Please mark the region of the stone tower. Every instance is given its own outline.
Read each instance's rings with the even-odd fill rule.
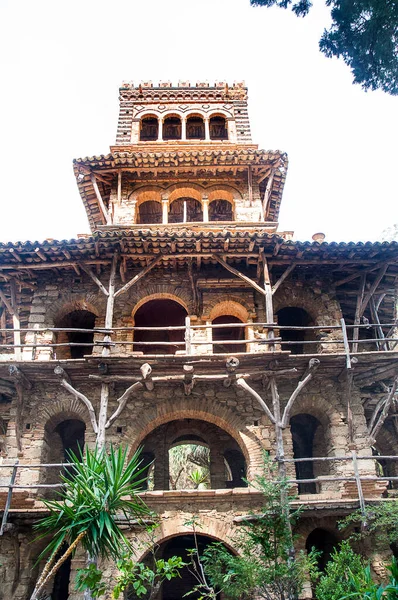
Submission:
[[[264,450],[274,458],[281,473],[286,473],[304,509],[297,527],[299,549],[318,547],[326,560],[342,536],[335,523],[346,513],[395,491],[395,462],[379,457],[398,455],[394,397],[397,381],[395,328],[398,243],[326,243],[321,234],[311,242],[293,242],[292,233],[278,231],[278,217],[288,163],[285,152],[260,150],[251,140],[245,84],[163,83],[156,87],[149,83],[122,83],[116,142],[108,154],[74,160],[74,173],[92,232],[72,240],[0,244],[0,504],[4,509],[0,540],[0,578],[7,598],[27,599],[38,575],[33,565],[42,545],[32,530],[32,522],[45,511],[41,498],[53,495],[59,480],[59,465],[71,450],[87,445],[122,444],[132,452],[141,445],[148,478],[141,495],[160,518],[155,540],[161,556],[183,555],[192,545],[192,518],[200,524],[200,547],[216,539],[233,551],[242,516],[262,508],[262,496],[246,483],[262,472]],[[78,553],[47,587],[54,600],[81,600],[72,583],[74,572],[86,559]],[[181,599],[193,584],[187,572],[182,578],[163,585],[157,600]],[[134,527],[126,533],[134,539],[137,558],[145,558],[149,548],[143,531]],[[374,546],[369,552],[376,568],[385,549]]]

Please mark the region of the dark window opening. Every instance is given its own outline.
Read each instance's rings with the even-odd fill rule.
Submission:
[[[232,354],[246,351],[246,347],[245,344],[236,343],[232,344],[227,344],[221,343],[226,341],[245,340],[245,327],[222,327],[212,329],[212,340],[219,343],[213,344],[213,353],[223,353]],[[217,325],[237,323],[241,323],[242,321],[236,317],[231,315],[224,315],[213,319],[212,324]]]
[[[320,423],[316,418],[308,414],[300,414],[292,417],[290,422],[293,445],[293,456],[295,459],[304,458],[314,458],[314,442],[315,434]],[[311,461],[307,462],[299,462],[295,463],[296,479],[302,480],[315,478],[314,471],[314,462]],[[299,494],[317,494],[316,483],[312,483],[299,483],[298,488]]]
[[[205,130],[203,118],[195,116],[191,116],[193,117],[188,117],[186,127],[186,135],[187,139],[201,139],[199,140],[205,139]]]
[[[70,555],[66,560],[60,567],[57,571],[55,575],[53,589],[51,597],[54,600],[67,600],[69,597],[69,589],[72,557]],[[67,549],[67,546],[64,545],[59,553],[58,559]]]
[[[82,358],[86,355],[92,354],[93,347],[94,333],[90,331],[82,332],[71,331],[69,332],[58,332],[57,337],[57,343],[67,343],[80,344],[76,346],[59,346],[56,351],[57,358],[68,358],[77,359]],[[85,310],[75,310],[66,315],[57,325],[57,327],[66,328],[86,329],[90,330],[94,328],[96,316],[92,312]]]
[[[193,600],[198,600],[201,596],[200,592],[191,593],[192,589],[198,584],[197,578],[191,572],[195,570],[192,565],[191,560],[190,551],[195,548],[195,537],[191,534],[179,535],[162,543],[157,550],[155,560],[162,558],[166,561],[174,556],[179,556],[189,565],[180,570],[180,577],[175,577],[169,581],[165,580],[160,591],[156,596],[156,600],[182,600],[187,597]],[[213,540],[207,536],[200,534],[196,538],[199,554],[201,556],[209,544],[213,543]],[[136,600],[138,597],[131,585],[127,590],[125,596],[125,600]],[[144,563],[153,569],[153,562],[154,558],[150,552],[144,559]],[[148,600],[149,596],[149,591],[146,595],[139,596],[141,600]],[[221,593],[217,593],[217,600],[221,599]],[[196,562],[196,569],[200,568]]]
[[[140,141],[156,141],[158,138],[158,122],[157,118],[153,117],[142,118],[141,124],[140,135]]]
[[[135,331],[134,338],[134,350],[148,354],[173,354],[186,348],[184,344],[177,345],[176,342],[184,342],[184,330],[174,330],[168,331],[164,328],[172,326],[184,326],[187,313],[185,309],[178,303],[172,300],[164,299],[150,300],[138,309],[135,315],[135,327],[158,327],[164,329],[153,331],[149,330],[145,331]],[[168,345],[159,344],[159,342],[173,342]],[[151,344],[142,344],[139,342],[151,342]]]
[[[225,200],[213,200],[209,205],[209,221],[233,221],[233,214],[232,205],[229,201]]]
[[[336,536],[329,531],[321,528],[315,528],[309,535],[306,542],[306,549],[309,553],[313,547],[321,553],[317,561],[318,563],[318,568],[323,572],[327,564],[330,560],[334,549],[338,546],[338,540]]]
[[[226,119],[220,116],[210,117],[210,140],[228,140],[228,133],[226,125]]]
[[[243,487],[248,487],[247,481],[245,481],[246,473],[246,462],[243,455],[241,451],[237,450],[228,450],[224,453],[224,457],[228,467],[228,473],[231,478],[226,480],[226,488]]]
[[[168,218],[169,223],[201,222],[203,221],[203,211],[201,203],[197,200],[189,198],[181,198],[172,202],[170,206]]]
[[[146,201],[139,205],[138,211],[138,215],[137,224],[155,224],[162,223],[162,207],[160,202],[154,201]]]
[[[79,456],[84,447],[85,439],[85,430],[86,428],[85,423],[77,419],[70,419],[63,421],[53,430],[60,436],[63,450],[63,458],[66,462],[68,459],[68,454],[70,451]]]
[[[149,481],[148,481],[150,473],[152,467],[154,462],[155,456],[152,452],[142,452],[141,456],[141,460],[140,469],[144,469],[141,476],[142,481],[141,488],[143,491],[148,490],[151,486]]]
[[[181,139],[181,134],[182,130],[181,123],[181,119],[178,117],[168,117],[164,120],[163,127],[163,140],[176,140]]]
[[[316,353],[317,349],[317,344],[304,344],[299,342],[306,341],[310,341],[315,339],[313,330],[306,330],[280,329],[280,336],[282,339],[281,350],[289,351],[293,354],[307,354]],[[278,324],[282,326],[310,326],[314,324],[309,314],[304,309],[296,307],[287,307],[277,311]],[[284,344],[283,341],[298,342],[293,344]]]

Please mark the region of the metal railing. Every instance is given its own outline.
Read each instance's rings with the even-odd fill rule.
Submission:
[[[358,455],[356,451],[351,451],[350,455],[335,457],[329,457],[284,458],[280,461],[286,465],[291,464],[324,462],[329,463],[351,463],[352,474],[344,474],[322,475],[310,478],[288,478],[287,483],[296,485],[314,483],[320,489],[325,482],[340,484],[342,482],[355,483],[360,508],[364,513],[366,500],[363,488],[363,482],[386,482],[384,489],[379,492],[379,497],[388,485],[398,481],[398,475],[378,475],[376,464],[373,465],[374,475],[369,473],[370,468],[361,473],[359,466],[360,461],[372,461],[379,464],[379,469],[384,469],[379,461],[398,461],[398,455]],[[4,532],[13,496],[14,490],[33,490],[58,489],[64,487],[65,483],[15,483],[18,475],[18,470],[29,469],[55,469],[64,470],[74,463],[43,463],[21,464],[18,460],[13,464],[0,464],[0,477],[2,469],[7,469],[11,471],[9,483],[0,484],[0,491],[7,488],[7,495],[0,530],[0,536]],[[327,490],[327,492],[341,491],[337,484],[336,490]],[[310,495],[317,500],[318,492]],[[321,502],[325,502],[325,496],[323,492]],[[330,500],[339,501],[336,497],[332,496]],[[372,495],[372,502],[376,499],[376,494]]]
[[[192,325],[188,316],[184,325],[161,327],[115,327],[111,329],[99,328],[62,328],[44,327],[38,328],[0,329],[0,338],[14,333],[25,334],[25,342],[15,343],[4,341],[0,344],[0,355],[9,351],[20,354],[23,349],[31,349],[31,359],[35,358],[36,351],[41,349],[74,348],[87,348],[89,354],[95,348],[113,348],[124,347],[131,348],[131,353],[139,351],[149,355],[152,348],[154,354],[159,354],[159,349],[179,351],[185,354],[221,353],[218,348],[222,347],[227,350],[229,346],[237,352],[251,352],[257,347],[256,351],[294,350],[292,353],[318,353],[318,348],[321,344],[323,354],[328,353],[327,346],[332,345],[331,353],[336,353],[336,347],[340,346],[343,352],[352,354],[354,346],[358,346],[365,351],[369,351],[369,347],[385,351],[394,351],[398,343],[396,332],[398,322],[381,324],[373,323],[348,326],[342,318],[339,325],[296,326],[292,325],[279,325],[275,323],[252,322]],[[94,341],[52,341],[40,338],[48,334],[59,335],[59,333],[92,335]],[[158,340],[132,339],[142,332],[181,333],[179,340]],[[230,333],[236,329],[244,330],[245,338],[227,339],[215,339],[213,332],[222,331]],[[347,333],[353,330],[368,331],[372,329],[378,331],[377,335],[364,339],[351,339]],[[288,332],[303,332],[302,339],[289,339]],[[124,334],[131,339],[119,339]],[[102,335],[105,339],[94,339]]]

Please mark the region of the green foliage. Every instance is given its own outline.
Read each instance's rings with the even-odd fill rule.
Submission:
[[[383,545],[396,543],[398,539],[398,500],[392,499],[381,502],[376,505],[367,507],[364,516],[359,510],[352,513],[342,521],[339,524],[340,529],[344,529],[351,525],[361,523],[365,525],[358,534],[354,534],[350,537],[357,538],[361,538],[370,536]]]
[[[392,95],[398,95],[398,2],[394,0],[326,0],[326,4],[331,7],[332,24],[329,30],[325,29],[319,43],[320,49],[327,57],[342,57],[353,73],[354,83],[359,84],[366,90],[373,90],[380,89]],[[290,7],[297,16],[306,16],[312,5],[312,0],[251,0],[252,5],[269,7],[274,5],[284,8]]]
[[[361,582],[360,585],[365,585],[365,572],[366,566],[361,556],[355,553],[352,549],[348,541],[343,541],[338,549],[334,549],[330,560],[327,564],[324,573],[320,576],[319,581],[316,587],[316,596],[317,600],[339,600],[355,591],[355,581]]]
[[[113,590],[113,598],[118,599],[123,591],[130,587],[133,588],[136,596],[140,597],[149,593],[149,598],[152,598],[157,592],[164,581],[180,576],[180,570],[186,565],[180,557],[173,556],[167,560],[161,559],[155,560],[152,568],[144,563],[136,563],[130,558],[126,557],[116,562],[120,573],[117,577],[117,583]]]
[[[75,584],[76,582],[75,590],[83,592],[88,589],[89,589],[93,598],[97,598],[103,595],[106,591],[106,586],[102,579],[103,572],[99,570],[95,564],[91,563],[88,567],[77,570],[76,579]]]
[[[385,586],[374,582],[369,565],[365,563],[361,556],[355,553],[350,546],[348,540],[341,544],[339,549],[335,549],[330,560],[326,566],[325,573],[320,576],[319,582],[316,588],[316,596],[317,600],[346,600],[350,599],[357,600],[397,600],[398,596],[398,566],[394,557],[392,564],[388,568],[390,572],[389,583]]]
[[[198,489],[201,484],[205,484],[208,482],[208,478],[209,476],[208,472],[200,468],[196,470],[191,472],[190,477],[191,480],[194,485],[194,489]]]
[[[70,452],[69,460],[72,464],[66,475],[60,475],[65,485],[58,500],[43,500],[50,514],[43,519],[34,527],[41,532],[41,538],[51,535],[52,539],[38,559],[58,551],[63,544],[71,545],[81,533],[85,533],[80,543],[90,555],[117,559],[131,546],[116,522],[116,515],[122,513],[128,521],[132,516],[138,517],[148,514],[148,508],[136,495],[140,490],[143,470],[139,468],[140,460],[140,450],[127,462],[127,449],[110,447],[110,452],[87,449],[82,458]]]
[[[170,483],[172,489],[195,489],[201,484],[209,485],[210,481],[209,472],[210,474],[210,452],[208,447],[196,444],[186,443],[171,448],[169,452],[170,472]],[[203,475],[200,477],[197,475],[199,472]],[[197,484],[198,479],[202,480]]]
[[[300,511],[291,511],[289,506],[288,485],[285,480],[275,481],[277,477],[275,465],[266,458],[264,474],[256,477],[252,485],[262,492],[264,499],[264,507],[261,514],[253,514],[244,524],[244,530],[235,541],[239,551],[238,557],[233,555],[221,544],[214,544],[205,550],[203,560],[205,570],[213,586],[223,590],[226,596],[232,600],[244,600],[254,595],[267,600],[285,599],[297,596],[303,585],[308,568],[314,564],[316,558],[312,553],[308,560],[304,552],[294,557],[291,527],[298,517]]]

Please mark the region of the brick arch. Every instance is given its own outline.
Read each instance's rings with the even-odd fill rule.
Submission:
[[[297,527],[295,528],[294,533],[297,538],[296,550],[305,550],[307,540],[309,535],[316,529],[322,529],[334,535],[340,543],[344,538],[344,536],[338,528],[337,525],[336,519],[332,517],[326,517],[321,519],[311,518],[300,521]]]
[[[397,454],[398,446],[398,441],[390,431],[386,428],[384,424],[381,428],[376,439],[375,446],[379,447],[380,451],[382,448],[385,455],[392,455],[392,456]],[[395,461],[391,461],[393,465],[398,465]]]
[[[327,325],[331,324],[336,325],[340,325],[339,320],[342,316],[340,307],[334,296],[330,295],[327,300],[323,300],[320,294],[318,295],[312,292],[308,285],[305,287],[287,283],[289,284],[284,283],[275,294],[274,299],[274,311],[275,315],[280,309],[289,308],[295,307],[304,309],[310,316],[316,325]],[[340,314],[338,318],[331,316],[332,312]]]
[[[229,295],[220,295],[221,297],[208,299],[210,300],[206,303],[204,318],[213,319],[224,314],[232,314],[240,318],[239,314],[243,314],[249,318],[253,318],[256,316],[253,310],[253,305],[252,305],[242,297]],[[236,314],[227,312],[221,313],[218,314],[218,310],[224,309],[228,303],[231,303],[231,308],[236,308]],[[220,306],[220,309],[216,308]]]
[[[202,196],[204,192],[204,188],[196,184],[191,184],[184,183],[180,184],[175,184],[167,188],[166,193],[170,204],[174,201],[180,198],[192,198],[202,202]]]
[[[334,405],[322,398],[317,396],[315,403],[312,396],[303,394],[297,398],[291,412],[291,416],[295,416],[299,414],[308,414],[316,418],[327,431],[331,427],[329,426],[339,424],[345,416],[344,408],[338,402]]]
[[[60,320],[68,314],[77,310],[85,310],[93,313],[97,317],[98,317],[105,312],[105,299],[101,303],[99,295],[100,294],[89,292],[85,295],[77,295],[70,293],[57,300],[52,303],[47,312],[48,323],[53,324]]]
[[[147,436],[159,426],[174,420],[191,419],[206,421],[219,427],[228,433],[238,444],[246,461],[248,477],[260,469],[263,463],[263,452],[260,442],[248,428],[243,420],[236,414],[226,407],[222,407],[214,400],[202,397],[195,399],[185,397],[181,399],[172,399],[160,404],[155,404],[142,410],[129,426],[126,432],[126,439],[131,440],[131,452],[134,452]]]
[[[76,419],[85,423],[87,433],[92,432],[91,423],[87,409],[83,403],[71,396],[57,398],[55,401],[48,402],[42,409],[38,411],[35,421],[35,425],[40,427],[49,431],[53,431],[59,423],[65,420],[72,419]]]
[[[161,291],[163,292],[154,293],[146,296],[140,299],[135,305],[132,311],[131,315],[133,319],[135,314],[143,305],[152,300],[163,299],[171,300],[179,304],[186,310],[187,314],[189,314],[189,307],[187,303],[180,297],[173,293],[168,293]]]
[[[142,188],[134,191],[130,194],[128,198],[133,201],[137,201],[137,207],[143,203],[147,201],[155,201],[161,203],[163,190],[157,186],[146,186]]]
[[[161,519],[159,527],[155,531],[155,539],[152,534],[150,539],[146,532],[139,532],[136,536],[138,543],[133,546],[137,548],[135,556],[136,560],[142,560],[148,552],[149,546],[149,544],[160,544],[174,537],[194,533],[193,527],[185,524],[194,515],[186,513],[179,513],[170,518]],[[199,526],[195,529],[197,534],[206,536],[222,543],[236,555],[238,550],[231,545],[231,541],[236,534],[236,530],[232,524],[222,521],[216,517],[204,514],[200,512],[194,517]],[[143,546],[147,548],[143,553],[141,549]]]
[[[218,303],[213,306],[210,312],[209,318],[212,322],[215,318],[226,315],[230,315],[235,317],[239,319],[244,323],[248,322],[249,316],[249,312],[245,306],[239,302],[232,300],[226,300]]]
[[[206,188],[206,192],[208,193],[209,201],[210,202],[217,199],[224,199],[228,200],[232,202],[235,200],[240,200],[243,198],[242,194],[238,188],[234,186],[226,185],[221,185],[217,184]],[[222,193],[224,196],[218,195]]]

